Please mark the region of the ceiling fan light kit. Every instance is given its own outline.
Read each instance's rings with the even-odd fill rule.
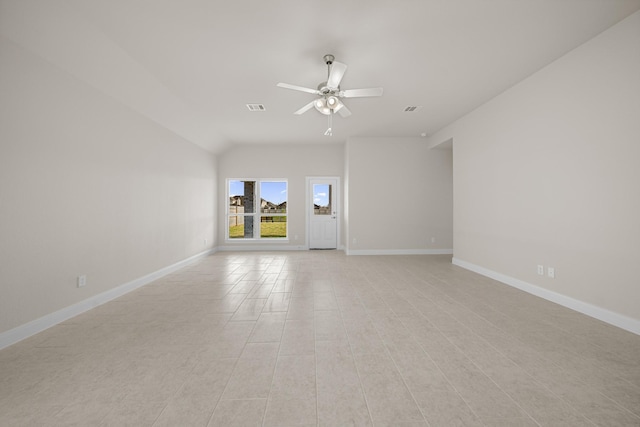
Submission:
[[[335,61],[334,55],[328,54],[322,57],[328,68],[328,74],[327,81],[319,84],[317,89],[313,89],[284,83],[277,83],[278,87],[310,93],[319,97],[307,104],[293,113],[299,115],[304,113],[313,107],[322,114],[329,116],[329,127],[324,135],[332,136],[331,123],[331,116],[336,113],[340,114],[344,118],[350,116],[351,112],[340,99],[343,98],[368,97],[382,96],[383,88],[379,87],[377,88],[357,89],[341,91],[340,84],[348,65]]]

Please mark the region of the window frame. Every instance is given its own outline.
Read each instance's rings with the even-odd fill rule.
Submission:
[[[254,242],[260,241],[281,242],[289,242],[289,232],[288,228],[289,224],[288,218],[289,210],[289,199],[288,194],[289,188],[288,179],[284,178],[226,178],[225,203],[225,208],[226,212],[225,221],[225,242],[241,242],[245,241]],[[230,186],[233,181],[242,182],[254,182],[254,204],[255,208],[253,213],[230,213],[230,199],[232,195],[230,193]],[[286,212],[266,213],[262,213],[261,202],[262,198],[261,191],[262,184],[268,182],[279,182],[285,184],[286,195],[285,200],[286,204]],[[262,217],[274,217],[276,216],[282,216],[286,217],[285,226],[285,237],[261,237]],[[230,238],[230,229],[231,217],[238,217],[236,216],[253,217],[253,238],[238,237]]]

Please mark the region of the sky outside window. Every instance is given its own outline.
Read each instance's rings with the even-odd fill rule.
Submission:
[[[244,194],[244,181],[230,181],[230,185],[229,192],[230,197],[237,196],[243,196]]]
[[[262,199],[266,200],[275,204],[278,205],[287,200],[287,183],[279,181],[264,181],[260,183],[260,190]]]
[[[328,201],[329,191],[329,184],[313,184],[313,201],[315,205],[321,206],[325,207],[329,205],[329,199]]]

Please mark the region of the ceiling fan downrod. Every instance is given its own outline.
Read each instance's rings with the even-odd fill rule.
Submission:
[[[323,82],[318,85],[318,90],[325,95],[332,95],[339,91],[339,87],[336,91],[328,87],[328,82],[330,78],[331,74],[332,65],[335,59],[335,56],[331,54],[327,54],[322,57],[327,66],[327,81]]]
[[[327,54],[323,56],[323,59],[327,66],[327,80],[329,80],[329,78],[331,70],[331,66],[333,62],[335,59],[334,55],[330,54]]]

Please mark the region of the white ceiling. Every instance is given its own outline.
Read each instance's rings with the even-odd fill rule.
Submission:
[[[202,147],[217,153],[234,143],[291,143],[342,142],[351,136],[417,136],[437,131],[639,9],[640,0],[275,0],[0,0],[0,29],[3,35],[117,100]],[[275,87],[278,81],[313,88],[326,79],[327,68],[321,57],[329,52],[349,67],[341,84],[343,89],[384,86],[383,97],[345,100],[353,115],[348,118],[334,117],[334,136],[323,136],[328,119],[313,109],[301,116],[291,114],[313,99],[313,95]],[[267,111],[249,112],[246,103],[263,103]],[[402,112],[409,105],[423,107],[414,113]]]

